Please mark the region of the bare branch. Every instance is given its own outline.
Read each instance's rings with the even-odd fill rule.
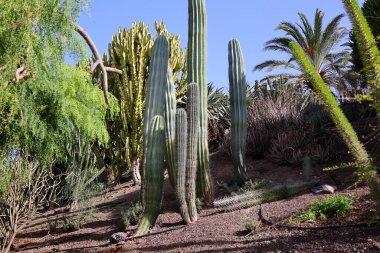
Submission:
[[[96,60],[91,68],[91,73],[99,66],[103,74],[103,87],[104,97],[107,104],[109,104],[108,83],[108,78],[107,71],[110,72],[119,73],[117,74],[122,74],[122,71],[118,69],[104,66],[104,63],[93,41],[89,35],[82,27],[77,24],[72,24],[75,26],[75,30],[82,36],[90,48]]]
[[[120,74],[121,76],[123,74],[122,70],[116,69],[118,68],[109,67],[105,67],[107,72],[111,72]]]
[[[31,75],[29,71],[26,70],[24,66],[20,66],[22,67],[17,68],[15,72],[15,77],[9,82],[5,82],[3,85],[4,89],[5,88],[11,83],[15,83],[19,82],[19,81],[27,78]]]
[[[90,70],[90,73],[93,74],[96,68],[100,63],[99,59],[98,61],[97,59],[92,66]]]

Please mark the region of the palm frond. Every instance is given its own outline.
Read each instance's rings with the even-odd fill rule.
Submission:
[[[281,22],[279,26],[275,29],[285,31],[287,35],[290,35],[301,47],[305,49],[308,46],[307,43],[297,27],[294,25],[288,22]]]
[[[266,69],[268,71],[272,71],[276,69],[283,68],[289,68],[297,70],[300,70],[299,67],[293,64],[288,61],[280,60],[267,60],[262,63],[257,65],[254,67],[254,71],[258,70],[262,70]]]

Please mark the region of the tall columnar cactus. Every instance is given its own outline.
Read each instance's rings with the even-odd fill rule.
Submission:
[[[187,113],[189,126],[188,127],[188,140],[187,153],[188,151],[187,159],[186,182],[186,199],[187,205],[189,209],[189,215],[192,222],[197,221],[196,196],[196,181],[197,169],[198,157],[197,150],[199,139],[199,122],[200,106],[199,99],[200,95],[199,88],[198,84],[194,83],[189,83],[187,90]]]
[[[147,234],[152,226],[154,226],[156,220],[159,214],[161,205],[164,174],[163,164],[165,151],[165,143],[164,118],[160,115],[156,115],[152,119],[147,136],[148,142],[146,150],[146,171],[145,180],[146,185],[144,199],[145,197],[143,215],[135,235],[136,236]]]
[[[230,92],[231,125],[231,147],[233,163],[236,177],[241,182],[248,180],[245,163],[246,144],[247,132],[247,95],[246,97],[247,86],[245,72],[244,60],[239,43],[235,38],[229,42],[228,47],[229,74]]]
[[[168,68],[167,75],[167,83],[165,97],[165,115],[166,129],[165,127],[166,135],[166,157],[169,177],[171,185],[175,188],[175,181],[176,176],[175,169],[175,159],[174,155],[175,133],[176,103],[176,94],[173,79],[172,72],[170,68]]]
[[[189,216],[188,206],[186,200],[186,174],[187,152],[187,143],[188,139],[187,132],[188,125],[187,124],[187,115],[185,109],[179,109],[176,113],[175,150],[176,179],[176,192],[177,200],[179,203],[180,213],[183,220],[188,224],[192,222]]]
[[[338,103],[328,87],[318,73],[309,60],[307,55],[297,43],[291,41],[290,46],[294,59],[298,62],[301,67],[307,78],[310,82],[314,91],[321,100],[323,104],[337,128],[352,155],[354,156],[361,167],[366,168],[371,165],[371,161],[368,154],[364,148],[352,126],[340,108]]]
[[[356,0],[343,0],[346,9],[353,26],[354,34],[357,41],[360,54],[363,61],[364,69],[368,82],[373,92],[375,102],[375,106],[377,111],[378,116],[380,116],[380,53],[377,47],[375,39],[364,15]]]
[[[142,166],[142,198],[143,206],[146,198],[144,195],[147,182],[145,182],[146,172],[147,155],[148,136],[150,129],[150,123],[153,117],[157,115],[164,116],[165,93],[167,82],[167,76],[169,53],[169,45],[168,41],[165,36],[161,35],[155,41],[152,52],[152,56],[150,64],[149,71],[148,83],[147,92],[145,104],[144,119],[143,129],[144,151],[144,157]]]
[[[207,100],[207,87],[206,64],[207,33],[206,29],[207,25],[205,0],[188,0],[188,12],[189,16],[188,25],[188,76],[188,84],[193,82],[198,83],[200,92],[200,124],[199,147],[198,151],[199,155],[199,173],[198,184],[200,196],[203,198],[206,204],[211,204],[213,200],[213,191],[209,166],[208,134],[208,123]]]

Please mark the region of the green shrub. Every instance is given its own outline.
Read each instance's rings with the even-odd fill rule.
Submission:
[[[306,210],[298,212],[288,220],[288,223],[292,223],[303,222],[310,220],[317,220],[315,219],[326,220],[332,218],[337,219],[342,218],[349,214],[352,210],[352,206],[353,200],[351,197],[339,195],[333,195],[335,196],[328,197],[321,201],[313,201],[310,208]]]
[[[249,220],[245,222],[244,226],[247,233],[247,237],[249,235],[252,235],[257,232],[257,226],[256,222],[252,220]]]
[[[139,202],[134,203],[136,204],[131,204],[131,205],[128,209],[124,209],[120,210],[121,217],[122,221],[122,228],[123,230],[127,229],[130,225],[137,225],[139,220],[141,216],[143,211],[143,207],[141,203]]]
[[[311,211],[318,215],[322,218],[324,217],[331,218],[340,218],[345,216],[351,212],[352,210],[352,206],[353,200],[352,198],[347,196],[336,195],[331,197],[326,198],[322,201],[313,201],[311,208]]]
[[[81,221],[80,217],[67,217],[62,219],[62,228],[64,232],[70,232],[78,230],[82,227]]]
[[[57,232],[59,223],[59,220],[48,220],[47,223],[49,231],[49,233],[53,233]]]
[[[197,211],[199,211],[203,208],[204,204],[204,203],[203,199],[199,198],[196,198],[196,204],[195,202]]]

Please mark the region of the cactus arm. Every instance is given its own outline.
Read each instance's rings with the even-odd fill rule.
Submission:
[[[146,157],[146,172],[145,178],[146,182],[144,198],[145,198],[143,215],[138,228],[134,236],[140,236],[148,233],[150,229],[154,226],[156,220],[159,214],[161,206],[164,173],[163,169],[165,137],[164,124],[164,118],[159,115],[155,115],[151,122],[148,135],[148,141]]]
[[[167,73],[167,82],[165,96],[165,115],[166,129],[165,127],[166,133],[166,157],[169,177],[171,185],[175,188],[175,181],[176,176],[175,169],[174,146],[175,142],[175,135],[176,105],[176,95],[175,90],[172,73],[172,72],[169,66]]]
[[[248,176],[244,160],[245,160],[247,131],[246,92],[246,81],[244,61],[239,43],[237,40],[234,39],[229,42],[228,47],[229,74],[230,94],[231,122],[231,151],[235,174],[239,182],[243,182],[248,180]]]
[[[197,83],[192,83],[188,85],[187,92],[188,92],[187,99],[188,97],[187,104],[188,128],[188,141],[187,150],[188,154],[187,159],[186,182],[186,200],[189,211],[190,218],[192,222],[197,221],[196,196],[196,179],[197,171],[198,153],[197,151],[199,139],[199,116],[200,112],[199,93],[199,87]]]
[[[212,204],[213,200],[213,190],[211,178],[211,173],[209,167],[208,133],[207,91],[206,61],[207,55],[207,24],[205,0],[189,0],[188,11],[189,15],[188,46],[188,83],[194,82],[198,83],[200,91],[200,126],[198,150],[199,156],[199,173],[198,184],[200,196],[206,204]]]
[[[176,172],[176,194],[177,200],[179,204],[180,212],[182,219],[188,224],[192,222],[189,216],[188,208],[186,200],[186,187],[185,189],[186,181],[186,173],[187,151],[187,128],[188,128],[186,111],[183,109],[179,109],[176,114],[176,120],[175,143],[175,164],[177,169]]]

